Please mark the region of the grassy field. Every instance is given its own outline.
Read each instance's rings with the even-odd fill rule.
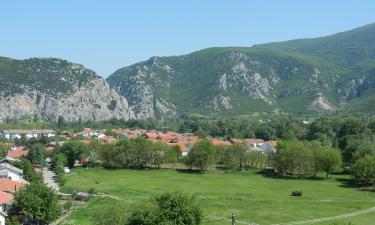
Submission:
[[[185,173],[174,170],[114,170],[92,169],[74,169],[68,177],[62,191],[86,191],[93,187],[97,191],[116,196],[127,202],[141,202],[156,194],[168,191],[179,191],[191,194],[196,194],[199,203],[203,210],[205,216],[214,217],[229,217],[233,211],[241,220],[267,225],[319,218],[339,215],[361,210],[375,206],[375,192],[361,190],[347,186],[342,182],[349,177],[342,175],[336,175],[327,180],[304,180],[290,179],[268,178],[251,171],[239,173],[224,173],[216,171],[202,174]],[[107,198],[95,198],[82,208],[72,213],[66,222],[70,224],[90,225],[94,214],[103,205],[111,201]],[[346,219],[336,220],[342,224],[351,220],[357,225],[373,225],[375,220],[375,212]],[[290,197],[291,192],[298,190],[303,192],[303,197]],[[226,221],[208,223],[217,225],[230,223]],[[333,224],[334,221],[317,223],[323,225]]]

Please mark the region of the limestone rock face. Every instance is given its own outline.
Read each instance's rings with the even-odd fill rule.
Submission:
[[[27,91],[21,94],[16,94],[12,96],[2,97],[0,99],[0,105],[1,109],[0,114],[0,121],[3,121],[7,119],[17,118],[36,115],[50,121],[57,121],[60,115],[62,117],[67,121],[100,121],[112,119],[112,118],[125,119],[135,118],[134,114],[130,108],[125,98],[116,93],[115,91],[110,89],[107,83],[102,79],[98,78],[88,82],[87,84],[68,95],[58,97],[45,94],[38,91]]]
[[[110,88],[106,81],[97,75],[94,71],[90,70],[79,64],[72,63],[65,60],[50,58],[34,58],[23,60],[17,60],[0,57],[0,121],[4,121],[8,119],[24,118],[37,116],[49,121],[57,121],[59,117],[63,117],[67,121],[97,121],[108,120],[112,118],[124,119],[135,118],[134,114],[130,108],[126,99]]]

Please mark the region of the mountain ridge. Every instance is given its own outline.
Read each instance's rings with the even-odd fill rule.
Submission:
[[[372,74],[371,70],[374,66],[372,48],[375,52],[375,24],[370,24],[356,29],[320,38],[304,39],[257,45],[250,47],[217,47],[204,49],[184,55],[167,57],[153,57],[148,60],[117,70],[107,78],[108,84],[131,102],[134,112],[143,118],[156,117],[172,117],[187,113],[196,113],[214,115],[232,114],[237,115],[258,112],[279,110],[291,113],[305,114],[346,110],[345,106],[350,101],[360,98],[365,84],[367,89],[373,89]],[[349,65],[347,61],[354,62]],[[364,45],[370,41],[370,45]]]
[[[118,95],[115,91],[111,90],[106,82],[93,71],[86,68],[83,65],[69,62],[70,61],[54,58],[31,58],[23,60],[18,60],[2,57],[0,59],[0,106],[2,110],[0,112],[0,121],[5,121],[11,119],[18,119],[24,117],[32,117],[36,116],[51,121],[57,121],[59,118],[68,121],[95,121],[108,120],[112,118],[119,118],[125,119],[134,118],[134,114],[129,108],[128,104],[125,98]]]

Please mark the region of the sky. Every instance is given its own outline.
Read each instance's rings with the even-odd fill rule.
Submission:
[[[40,0],[3,0],[0,5],[0,56],[21,59],[33,57],[52,57],[66,59],[73,62],[82,64],[96,71],[99,75],[106,77],[118,69],[147,59],[153,56],[168,56],[185,54],[208,47],[251,46],[255,44],[292,39],[323,36],[355,28],[364,25],[375,22],[375,0],[230,0],[123,0],[66,0],[62,1]]]

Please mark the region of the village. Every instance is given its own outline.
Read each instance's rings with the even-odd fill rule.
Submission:
[[[61,146],[67,141],[72,140],[76,140],[85,144],[89,144],[94,141],[105,144],[114,144],[125,139],[143,138],[155,142],[160,142],[169,146],[174,146],[179,149],[181,158],[186,157],[189,153],[193,145],[203,138],[193,134],[182,134],[170,131],[162,132],[154,130],[130,129],[109,129],[96,130],[89,128],[85,128],[79,132],[70,132],[68,131],[56,132],[52,130],[4,130],[0,131],[0,137],[3,141],[1,145],[7,149],[6,154],[0,161],[0,220],[0,224],[4,224],[8,213],[12,208],[14,200],[13,194],[28,185],[28,181],[24,179],[24,170],[15,166],[21,159],[27,157],[29,152],[26,146],[22,146],[22,139],[27,140],[44,138],[48,141],[45,147],[48,153],[52,153],[57,146]],[[245,143],[249,151],[261,152],[263,154],[270,154],[276,152],[277,141],[265,141],[261,139],[255,139],[251,138],[245,139],[240,139],[234,138],[226,140],[210,137],[205,137],[216,146],[230,146],[237,143]],[[51,158],[46,157],[44,165],[33,164],[32,169],[43,176],[44,183],[58,193],[59,191],[59,186],[55,180],[56,175],[50,168]],[[75,166],[80,166],[84,163],[85,159],[76,160]],[[64,166],[64,172],[69,173],[70,169]]]

